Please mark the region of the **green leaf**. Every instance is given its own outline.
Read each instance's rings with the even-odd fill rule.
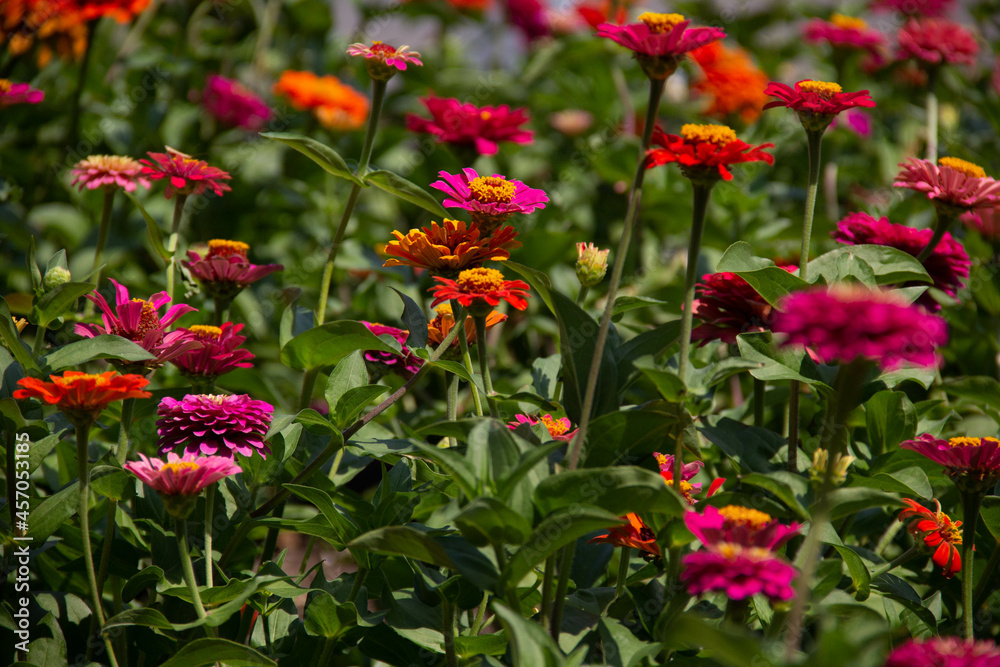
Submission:
[[[651,357],[643,357],[634,362],[634,367],[653,384],[662,397],[671,402],[681,402],[687,390],[684,382],[677,373],[668,368],[660,368]]]
[[[772,261],[752,255],[751,246],[743,240],[730,246],[719,261],[716,271],[735,273],[748,282],[755,291],[771,305],[776,306],[781,299],[791,292],[806,288],[808,283],[792,273],[775,265]]]
[[[771,430],[743,424],[729,418],[722,418],[715,425],[699,429],[709,441],[716,445],[728,456],[736,460],[742,469],[760,473],[767,473],[777,467],[769,461],[785,443],[785,438]]]
[[[1000,542],[1000,496],[988,495],[983,500],[981,507],[981,516],[985,525],[991,534]]]
[[[125,473],[122,469],[108,465],[95,465],[91,471],[91,485],[95,493],[106,496],[115,500],[122,500],[131,491],[135,488],[135,477]]]
[[[76,513],[79,502],[79,482],[75,482],[56,493],[46,498],[31,510],[29,531],[27,535],[37,542],[42,542],[58,529],[72,516]]]
[[[623,296],[616,298],[611,321],[616,322],[620,321],[625,313],[631,310],[639,309],[657,305],[668,305],[669,302],[654,298],[639,296]]]
[[[40,289],[42,285],[43,277],[36,260],[36,243],[33,235],[29,237],[29,246],[27,254],[27,267],[28,265],[32,286],[32,291],[37,293]]]
[[[506,544],[519,545],[525,543],[531,532],[531,526],[527,519],[494,498],[480,497],[467,505],[452,521],[469,541],[476,546],[484,546],[491,544],[499,546]]]
[[[308,330],[291,339],[281,350],[281,359],[284,364],[298,370],[309,370],[332,366],[349,354],[357,350],[370,350],[399,353],[401,348],[394,339],[376,337],[362,322],[350,321],[334,321]]]
[[[647,642],[639,639],[619,621],[612,618],[601,618],[598,629],[604,651],[605,664],[614,667],[634,667],[645,663],[646,659],[652,660],[659,653],[661,646],[658,642]]]
[[[605,468],[590,468],[564,472],[548,477],[539,484],[535,491],[535,503],[543,513],[547,514],[559,509],[581,504],[597,507],[617,516],[623,516],[629,512],[656,511],[678,516],[683,513],[684,508],[679,497],[666,486],[660,474],[633,466],[617,466]]]
[[[466,497],[472,499],[479,495],[481,482],[477,477],[476,473],[467,459],[452,451],[430,446],[419,442],[414,445],[426,456],[432,460],[448,474]]]
[[[304,628],[307,634],[332,639],[340,636],[349,629],[357,624],[357,609],[351,601],[340,605],[329,592],[322,591],[309,601],[304,611]]]
[[[947,381],[941,384],[944,391],[951,395],[969,399],[975,404],[984,404],[995,410],[1000,410],[1000,383],[994,378],[987,376],[966,376],[956,379]]]
[[[311,503],[318,508],[328,524],[335,531],[339,544],[345,544],[358,534],[358,530],[337,508],[332,498],[323,490],[309,486],[290,484],[284,484],[285,489]]]
[[[219,638],[200,638],[182,646],[170,659],[163,663],[160,667],[200,667],[219,663],[234,667],[277,667],[278,663],[248,646],[228,640]]]
[[[379,396],[387,391],[389,387],[382,385],[368,385],[348,390],[339,400],[333,410],[334,417],[338,425],[344,427],[352,423],[362,410],[366,406]]]
[[[311,138],[293,133],[281,132],[268,132],[260,134],[260,136],[286,144],[311,159],[329,173],[360,186],[365,185],[348,167],[346,161],[332,148]]]
[[[324,394],[326,400],[331,410],[350,389],[369,385],[369,377],[362,350],[355,350],[339,361],[334,369],[330,372]]]
[[[90,283],[78,282],[68,282],[60,285],[48,292],[36,302],[33,308],[33,314],[39,325],[45,327],[63,315],[83,295],[91,293],[94,289],[94,285]]]
[[[406,340],[406,345],[411,348],[422,348],[427,345],[428,337],[428,322],[423,310],[413,299],[394,287],[389,287],[398,294],[404,305],[404,309],[401,319],[409,334]]]
[[[97,359],[115,359],[131,362],[140,362],[153,359],[153,355],[134,342],[119,336],[111,335],[99,335],[92,338],[88,338],[70,343],[50,353],[45,359],[45,364],[55,371],[67,368],[77,368],[90,361]]]
[[[785,471],[777,471],[766,474],[752,473],[741,478],[741,483],[764,489],[770,492],[776,496],[802,519],[809,520],[810,515],[802,504],[799,498],[805,495],[808,490],[808,484],[806,480],[798,475]]]
[[[25,371],[39,369],[37,365],[29,352],[24,346],[20,340],[18,331],[14,325],[8,305],[5,299],[0,298],[0,337],[7,348]]]
[[[393,172],[386,170],[378,170],[367,173],[364,177],[365,185],[372,185],[399,198],[418,206],[441,218],[446,218],[450,214],[441,205],[435,197],[415,184]]]
[[[920,467],[912,466],[893,472],[877,472],[869,477],[854,476],[851,481],[852,486],[857,486],[901,493],[911,497],[915,496],[927,499],[933,498],[933,490],[926,474]]]
[[[845,267],[858,266],[853,263],[859,260],[871,269],[873,278],[878,285],[894,284],[914,281],[928,283],[933,282],[924,267],[912,255],[892,247],[877,245],[857,245],[841,247],[824,254],[808,263],[808,272],[810,276],[820,276],[828,284],[844,278],[840,271]]]
[[[138,594],[147,589],[155,587],[163,578],[164,572],[160,567],[154,566],[150,566],[145,568],[128,579],[123,586],[121,594],[123,602],[127,603],[134,599]]]
[[[808,384],[826,387],[819,375],[816,365],[803,350],[789,348],[779,349],[774,345],[770,332],[739,334],[736,339],[742,359],[761,363],[763,367],[748,371],[755,379],[768,381],[795,380]]]
[[[142,626],[169,630],[174,629],[174,625],[160,612],[154,608],[146,607],[144,608],[135,608],[126,610],[107,620],[103,628],[104,631],[115,627]]]
[[[310,408],[305,408],[295,415],[293,421],[301,424],[307,428],[311,426],[331,434],[335,434],[340,435],[340,431],[325,417],[316,411]]]
[[[539,624],[524,619],[519,610],[515,611],[495,600],[491,606],[505,629],[510,642],[509,651],[514,667],[564,667],[567,663],[562,652],[550,635]]]
[[[850,573],[855,591],[855,598],[859,601],[865,601],[870,595],[871,576],[868,569],[859,555],[848,546],[834,544],[830,546],[833,546],[841,556],[847,565]]]
[[[162,233],[158,223],[146,210],[134,195],[128,192],[123,191],[126,197],[130,199],[139,211],[144,219],[146,224],[148,238],[155,252],[165,261],[170,259],[175,253],[166,248],[163,242]]]
[[[644,460],[654,452],[664,447],[665,442],[674,442],[677,436],[688,429],[691,419],[683,405],[659,401],[648,404],[640,409],[610,412],[595,419],[588,430],[582,454],[582,467],[590,468],[613,465],[621,461],[631,462]],[[697,437],[692,429],[691,434]]]
[[[869,443],[873,456],[877,456],[907,440],[913,439],[916,435],[917,417],[915,408],[905,393],[893,391],[881,391],[872,396],[865,404],[866,421],[869,435]]]
[[[759,667],[759,657],[766,655],[757,639],[746,630],[734,626],[720,627],[717,622],[708,621],[693,613],[681,613],[672,617],[668,614],[662,614],[653,634],[669,648],[700,649],[698,663],[721,665],[728,667]]]
[[[898,507],[904,505],[896,495],[875,489],[859,487],[842,487],[832,491],[827,495],[831,510],[831,520],[851,515],[872,507]]]
[[[428,535],[408,526],[386,526],[367,532],[356,538],[347,547],[353,549],[364,549],[377,553],[404,556],[442,567],[457,569],[444,548]]]
[[[64,434],[72,430],[68,427],[53,433],[52,433],[38,441],[32,442],[28,455],[29,466],[28,471],[32,472],[38,468],[44,458],[54,449],[61,439]]]

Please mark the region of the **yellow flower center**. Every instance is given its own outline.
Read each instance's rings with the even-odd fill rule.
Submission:
[[[76,166],[82,169],[97,169],[105,171],[138,171],[142,166],[135,160],[127,156],[109,155],[90,155]]]
[[[693,485],[686,481],[682,480],[680,483],[680,493],[686,498],[691,499],[691,494],[693,490]],[[668,480],[664,479],[665,486],[673,487],[673,480]]]
[[[462,271],[459,275],[457,282],[462,289],[469,292],[486,293],[494,292],[503,289],[504,277],[500,271],[494,269],[484,268],[475,268]]]
[[[188,470],[197,470],[200,466],[194,462],[186,461],[178,461],[164,464],[161,468],[161,471],[171,470],[176,474]]]
[[[110,383],[110,379],[99,374],[81,374],[69,377],[61,377],[51,376],[51,380],[57,385],[63,388],[72,388],[78,383],[94,382],[96,387],[102,387],[106,386]]]
[[[217,339],[221,337],[222,332],[221,328],[208,325],[192,325],[188,330],[202,338],[213,338]]]
[[[548,415],[540,416],[540,421],[545,425],[551,436],[556,436],[565,434],[570,428],[561,420],[552,418]]]
[[[205,394],[204,397],[219,405],[223,403],[226,397],[226,394]]]
[[[958,158],[950,157],[941,157],[938,161],[939,165],[951,168],[964,174],[969,177],[984,178],[986,174],[984,169],[978,165]]]
[[[728,127],[723,125],[709,124],[702,125],[698,124],[684,124],[681,129],[681,135],[687,140],[693,142],[708,142],[723,145],[736,141],[737,137],[735,131]]]
[[[12,83],[8,79],[4,79],[0,78],[0,93],[5,93],[9,91],[12,87]]]
[[[828,82],[807,80],[799,83],[799,89],[804,92],[815,93],[825,100],[829,100],[838,94],[842,92],[842,88],[839,84]]]
[[[719,510],[728,523],[747,527],[758,531],[772,521],[772,517],[761,511],[740,506],[729,505]]]
[[[489,111],[483,110],[480,113],[480,115],[481,119],[485,121],[491,119],[492,115]]]
[[[962,535],[959,527],[951,523],[949,518],[942,513],[937,513],[937,520],[940,526],[938,532],[945,541],[951,544],[962,544]]]
[[[244,242],[219,239],[213,239],[208,242],[209,248],[209,256],[216,257],[227,257],[235,255],[246,257],[250,246]]]
[[[679,24],[685,21],[684,15],[673,13],[661,13],[645,12],[637,18],[647,25],[653,34],[661,34],[666,33],[672,30]]]
[[[436,315],[443,318],[447,317],[454,318],[453,313],[450,304],[446,303],[443,303],[435,308]]]
[[[478,201],[484,203],[510,203],[515,195],[516,189],[515,185],[503,178],[488,176],[490,177],[482,176],[474,179],[468,184],[473,197]]]
[[[667,456],[661,453],[655,453],[655,457],[658,465],[663,466],[667,464]]]
[[[845,29],[860,30],[867,28],[867,24],[863,19],[852,17],[837,13],[833,13],[830,18],[829,21],[837,27]]]
[[[983,444],[989,441],[997,442],[997,439],[993,438],[956,437],[949,439],[948,444],[952,447],[979,447]]]

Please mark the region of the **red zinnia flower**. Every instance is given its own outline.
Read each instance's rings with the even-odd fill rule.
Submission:
[[[770,165],[774,163],[774,157],[763,149],[775,147],[769,143],[753,146],[738,139],[734,131],[727,126],[686,124],[681,127],[681,136],[664,134],[658,127],[654,132],[652,142],[662,148],[651,148],[647,153],[645,164],[647,169],[673,162],[679,163],[683,175],[693,181],[702,180],[713,182],[719,179],[732,180],[733,176],[726,166],[743,162],[763,161]]]
[[[923,640],[911,639],[893,651],[888,657],[885,667],[996,667],[1000,662],[1000,648],[991,640],[965,640],[954,636],[950,637],[931,637]]]
[[[642,520],[636,513],[629,513],[624,518],[628,523],[609,529],[608,533],[594,537],[587,543],[606,543],[621,547],[627,547],[659,557],[661,553],[654,533]]]
[[[804,80],[796,83],[794,89],[784,84],[776,82],[769,83],[764,91],[766,95],[779,98],[779,101],[772,101],[765,105],[765,109],[782,106],[795,110],[806,129],[820,131],[826,128],[840,112],[857,107],[874,107],[875,103],[870,97],[867,90],[845,94],[839,84],[812,80]]]
[[[457,281],[437,276],[433,278],[440,284],[427,290],[432,291],[435,298],[431,307],[450,299],[457,299],[461,305],[467,307],[474,316],[480,313],[486,315],[503,300],[518,310],[525,310],[527,306],[526,298],[529,285],[521,280],[507,281],[499,270],[485,268],[476,268],[463,271],[459,274]]]
[[[949,578],[961,570],[961,558],[957,545],[962,545],[961,521],[953,521],[941,511],[940,501],[934,500],[937,510],[933,512],[912,499],[904,498],[903,502],[909,507],[899,512],[898,520],[902,522],[910,518],[915,519],[909,522],[907,529],[914,538],[922,541],[923,546],[933,553],[932,559],[934,563],[941,567],[944,577]]]
[[[36,398],[59,407],[73,423],[86,423],[93,420],[111,402],[132,398],[149,398],[152,394],[141,389],[150,383],[144,376],[131,374],[120,375],[112,370],[98,375],[74,371],[65,371],[62,376],[50,375],[49,382],[29,377],[18,380],[17,384],[24,388],[15,390],[13,394],[14,399]]]
[[[512,109],[507,105],[478,107],[469,103],[461,103],[457,99],[429,96],[420,100],[426,106],[432,117],[428,119],[412,114],[406,116],[407,128],[411,131],[431,134],[440,142],[470,147],[483,156],[497,153],[499,142],[507,141],[519,144],[530,144],[533,140],[533,132],[519,127],[529,121],[526,108]]]
[[[938,158],[938,166],[927,160],[912,158],[898,165],[902,168],[894,183],[894,187],[902,187],[924,192],[935,205],[941,204],[955,209],[968,210],[994,206],[1000,203],[1000,182],[986,175],[982,167],[967,161],[951,157]]]
[[[900,29],[897,39],[898,43],[897,58],[902,59],[913,58],[930,65],[951,64],[974,64],[979,47],[974,36],[963,25],[941,18],[912,18]]]
[[[221,196],[223,192],[230,191],[231,187],[221,181],[232,179],[229,173],[211,166],[207,162],[193,158],[167,146],[167,153],[147,153],[152,160],[139,160],[144,166],[142,174],[154,180],[168,179],[165,191],[166,198],[170,199],[176,193],[180,195],[199,195],[209,188],[217,195]]]
[[[995,438],[959,437],[943,440],[935,438],[928,434],[923,434],[919,438],[902,443],[900,447],[915,451],[944,467],[947,475],[954,481],[961,491],[983,492],[993,487],[1000,479],[1000,441]]]
[[[638,16],[640,23],[621,25],[605,23],[598,26],[598,36],[610,39],[634,52],[636,58],[650,78],[664,79],[672,74],[683,56],[694,49],[725,37],[725,33],[719,29],[708,27],[689,28],[690,20],[679,14],[667,14],[646,12]]]
[[[249,262],[248,257],[249,245],[243,242],[220,239],[213,239],[208,242],[208,252],[204,257],[193,251],[187,251],[188,259],[181,262],[212,298],[227,301],[231,300],[249,285],[274,272],[283,270],[283,266],[278,264],[256,265]]]
[[[713,340],[718,340],[728,344],[735,344],[737,335],[750,332],[770,331],[774,313],[773,307],[764,299],[741,277],[734,273],[720,272],[712,274],[705,274],[695,288],[696,298],[693,303],[693,316],[703,323],[692,330],[692,341],[701,341],[701,346]],[[791,272],[795,271],[797,267],[782,267]]]
[[[218,377],[239,368],[252,368],[250,361],[256,357],[250,351],[239,347],[246,341],[246,337],[238,334],[245,325],[226,322],[219,327],[202,325],[196,325],[178,331],[182,333],[185,339],[197,341],[202,347],[183,353],[170,361],[186,376],[192,378],[199,382],[213,382]]]
[[[815,43],[824,42],[829,43],[833,48],[854,49],[863,49],[871,52],[875,51],[885,43],[885,39],[879,31],[868,28],[866,22],[862,19],[834,13],[827,22],[821,19],[812,19],[805,24],[804,31],[804,36],[807,41]]]
[[[15,83],[5,79],[0,79],[0,109],[17,104],[38,104],[44,99],[44,92],[38,89],[33,89],[29,83]]]

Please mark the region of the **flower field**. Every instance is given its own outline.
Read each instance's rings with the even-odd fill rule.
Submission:
[[[1000,667],[1000,210],[1000,14],[988,1],[886,0],[850,3],[585,0],[0,0],[0,440],[3,474],[0,632],[8,664],[144,666],[394,665],[399,666]]]

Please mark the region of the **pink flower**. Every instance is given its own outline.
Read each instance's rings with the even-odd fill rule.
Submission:
[[[507,427],[513,430],[517,428],[520,424],[534,425],[540,423],[544,424],[550,435],[554,440],[567,442],[571,441],[576,434],[576,430],[572,428],[571,421],[567,418],[553,418],[550,414],[542,415],[537,418],[523,414],[517,414],[513,421],[508,422]]]
[[[736,336],[742,333],[766,331],[770,330],[774,314],[774,308],[764,299],[742,278],[735,273],[721,272],[712,274],[705,274],[695,288],[697,297],[693,303],[693,316],[703,323],[692,330],[692,341],[700,341],[702,345],[714,340],[730,344],[736,344]]]
[[[639,23],[623,25],[604,23],[598,26],[598,36],[607,38],[633,51],[648,75],[657,78],[665,78],[674,72],[680,58],[690,51],[725,37],[725,33],[717,28],[707,27],[689,28],[690,20],[679,14],[665,14],[646,12],[639,16]]]
[[[356,57],[363,57],[367,60],[373,59],[388,66],[393,67],[400,71],[405,71],[408,64],[423,66],[419,52],[409,51],[409,45],[404,45],[397,48],[379,41],[374,41],[370,47],[362,43],[355,43],[350,45],[347,50],[347,54]]]
[[[965,213],[960,216],[961,221],[987,239],[995,241],[1000,240],[1000,207],[993,207],[991,208],[983,208],[976,211],[970,211]]]
[[[159,436],[159,451],[163,453],[182,447],[189,453],[218,454],[231,458],[237,453],[248,457],[258,452],[264,459],[270,451],[264,439],[272,418],[274,407],[265,401],[251,399],[248,395],[225,395],[187,394],[181,401],[165,396],[159,404],[157,425]]]
[[[888,291],[871,291],[859,286],[837,285],[829,289],[821,288],[793,293],[784,299],[773,323],[772,331],[786,335],[782,345],[806,346],[824,363],[838,361],[845,363],[860,358],[871,359],[887,370],[895,369],[904,363],[932,367],[938,366],[940,360],[935,350],[947,341],[947,325],[942,318],[927,313],[922,308],[909,305],[900,297]]]
[[[204,257],[193,251],[187,251],[188,259],[181,262],[212,298],[228,302],[249,285],[274,272],[283,270],[283,266],[278,264],[256,265],[249,262],[248,257],[249,245],[243,242],[218,239],[213,239],[208,242],[208,252]]]
[[[719,509],[707,505],[701,514],[688,510],[684,518],[687,527],[706,547],[714,547],[726,543],[775,551],[780,548],[799,532],[801,526],[796,523],[785,525],[764,512],[739,506],[730,505]]]
[[[818,81],[804,80],[796,83],[794,89],[784,84],[776,82],[769,83],[764,91],[766,95],[780,98],[765,105],[764,109],[780,106],[784,106],[796,111],[806,128],[820,130],[825,129],[837,114],[856,107],[875,107],[875,102],[870,98],[868,90],[848,93],[842,92],[840,84]]]
[[[897,58],[902,59],[913,58],[931,65],[948,64],[974,64],[979,47],[974,36],[960,24],[941,18],[911,18],[900,30],[897,37],[898,44]]]
[[[428,119],[409,113],[406,118],[407,128],[411,131],[431,134],[440,142],[468,146],[481,155],[492,155],[497,152],[499,142],[506,141],[526,145],[533,141],[533,132],[519,127],[529,121],[526,108],[512,110],[508,105],[476,107],[472,104],[460,102],[456,99],[429,96],[420,100],[426,106],[432,117]]]
[[[872,121],[871,116],[867,113],[858,109],[848,109],[841,115],[831,123],[831,129],[842,126],[849,130],[862,139],[870,138],[872,133]]]
[[[952,157],[941,157],[938,166],[927,160],[914,158],[908,158],[906,162],[898,164],[902,168],[896,178],[893,186],[913,189],[925,193],[934,203],[967,210],[994,206],[1000,203],[1000,183],[987,176],[982,168],[972,163]]]
[[[191,451],[180,456],[170,451],[167,456],[167,461],[148,457],[140,453],[141,462],[127,462],[122,466],[159,493],[169,496],[191,496],[199,494],[208,486],[228,476],[242,472],[241,468],[230,458],[218,456],[199,456]]]
[[[29,83],[15,83],[8,80],[0,78],[0,109],[19,104],[38,104],[44,99],[44,92],[38,89],[33,89]]]
[[[954,480],[960,489],[987,490],[993,487],[1000,479],[1000,440],[988,437],[958,437],[947,440],[938,439],[928,434],[923,434],[917,439],[904,442],[900,446],[918,453],[946,468],[946,474]]]
[[[909,15],[940,16],[946,13],[954,3],[954,0],[875,0],[872,5],[872,8],[878,10],[892,10]]]
[[[817,18],[809,21],[805,24],[803,32],[806,41],[814,43],[827,42],[834,48],[853,49],[863,49],[873,53],[880,47],[884,45],[886,40],[879,31],[868,28],[864,20],[834,13],[828,22]]]
[[[160,292],[151,296],[148,300],[130,299],[128,289],[114,280],[110,279],[116,290],[116,305],[113,311],[102,295],[96,291],[86,297],[102,310],[103,327],[95,325],[78,323],[73,331],[78,335],[89,338],[104,334],[120,336],[133,341],[155,356],[152,360],[135,364],[120,364],[134,372],[147,372],[184,353],[199,348],[201,344],[185,338],[181,331],[166,333],[166,328],[183,315],[198,310],[186,304],[178,304],[170,307],[161,319],[157,311],[171,300],[167,292]]]
[[[202,194],[206,189],[210,189],[217,195],[221,196],[223,192],[230,191],[231,187],[221,181],[232,179],[229,173],[211,166],[205,162],[191,157],[167,146],[167,153],[147,153],[152,160],[139,160],[144,166],[142,174],[154,180],[167,179],[167,185],[165,191],[166,198],[170,199],[175,193],[186,196]]]
[[[129,157],[110,155],[91,155],[77,163],[72,170],[73,178],[72,185],[78,185],[81,191],[85,188],[92,190],[99,188],[112,189],[120,187],[127,192],[134,192],[138,184],[146,188],[150,188],[150,181],[141,175],[143,167],[139,162]]]
[[[195,325],[185,329],[180,329],[186,339],[197,341],[201,347],[181,354],[171,361],[184,375],[195,379],[200,382],[207,381],[213,382],[219,376],[239,368],[253,368],[251,361],[255,356],[250,351],[238,347],[246,341],[246,336],[237,335],[245,325],[226,322],[219,327],[200,325]]]
[[[995,667],[1000,664],[1000,648],[991,640],[966,641],[957,637],[933,637],[925,639],[910,639],[890,653],[884,667]]]
[[[678,491],[687,501],[690,505],[694,505],[699,501],[693,496],[701,492],[703,484],[699,483],[692,483],[688,481],[697,475],[705,465],[701,460],[690,463],[682,464],[681,481]],[[667,486],[673,487],[675,457],[671,455],[664,455],[658,452],[653,452],[659,467],[660,474]],[[710,497],[717,492],[725,481],[725,478],[716,478],[712,482],[705,498]]]
[[[837,224],[837,229],[831,234],[834,240],[849,245],[871,244],[892,247],[916,257],[930,241],[933,234],[932,229],[917,229],[899,224],[894,224],[884,217],[877,220],[867,213],[851,213]],[[946,231],[931,255],[922,263],[933,281],[933,286],[954,298],[958,289],[964,286],[963,280],[969,277],[971,262],[964,248]],[[940,311],[941,305],[925,292],[916,302],[933,312]]]
[[[528,214],[537,209],[544,208],[548,198],[542,190],[530,188],[520,181],[506,179],[503,175],[481,176],[472,168],[464,168],[461,174],[453,175],[441,170],[438,175],[443,179],[430,185],[448,195],[442,204],[447,207],[464,209],[472,212],[473,220],[485,234],[490,234],[514,214]]]
[[[380,324],[361,321],[375,336],[389,335],[401,345],[401,353],[372,350],[365,351],[363,355],[373,382],[386,373],[391,372],[409,380],[423,365],[423,360],[415,356],[405,344],[409,335],[408,331]]]
[[[205,88],[202,94],[202,103],[206,110],[222,124],[237,127],[251,131],[260,131],[274,114],[267,104],[257,95],[237,81],[212,74],[207,77]]]

